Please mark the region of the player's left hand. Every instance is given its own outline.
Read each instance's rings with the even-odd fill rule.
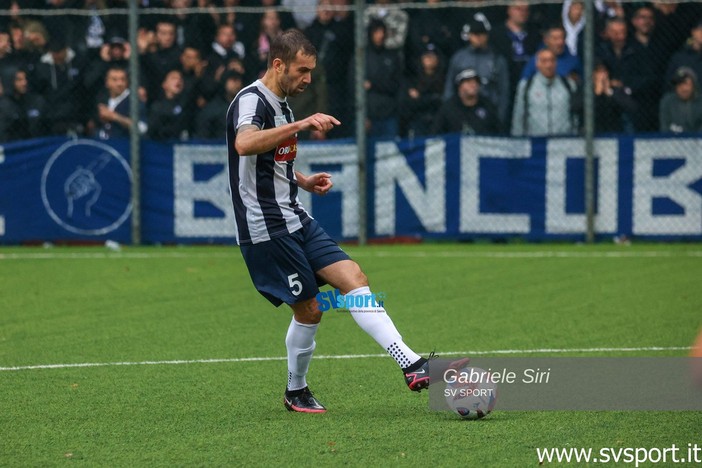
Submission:
[[[310,175],[307,180],[307,184],[310,192],[320,195],[326,195],[333,185],[331,179],[331,175],[327,173],[315,173],[317,174]]]

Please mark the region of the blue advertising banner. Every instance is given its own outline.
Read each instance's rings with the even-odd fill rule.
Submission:
[[[91,241],[108,238],[127,243],[130,239],[130,219],[132,208],[130,192],[133,178],[128,159],[128,142],[115,141],[108,144],[91,140],[67,140],[63,138],[52,138],[27,141],[5,145],[0,155],[0,243],[38,242],[65,239]]]
[[[368,148],[367,208],[369,237],[419,236],[433,238],[517,237],[533,240],[582,239],[585,228],[584,171],[584,144],[580,138],[502,138],[453,136],[397,141],[370,141]],[[114,240],[121,243],[131,242],[131,187],[134,177],[130,170],[128,141],[51,138],[0,145],[0,243]],[[625,235],[631,237],[673,240],[702,240],[702,138],[654,136],[638,137],[623,136],[596,139],[596,230],[599,236]],[[233,243],[234,226],[224,143],[171,144],[143,141],[141,149],[141,232],[144,243]],[[344,241],[358,236],[359,190],[355,143],[347,141],[301,144],[295,167],[304,173],[326,171],[333,175],[334,189],[327,197],[317,197],[301,191],[301,202],[333,237]]]

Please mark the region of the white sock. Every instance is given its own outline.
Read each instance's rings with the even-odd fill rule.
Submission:
[[[314,339],[317,330],[318,324],[303,324],[298,322],[293,318],[290,324],[286,337],[286,344],[288,360],[288,379],[287,390],[298,390],[307,387],[306,376],[316,343]]]
[[[422,358],[414,352],[404,343],[400,334],[383,307],[377,307],[374,304],[361,306],[352,305],[349,310],[356,323],[395,359],[399,366],[405,369]],[[351,291],[346,295],[370,295],[371,293],[369,286],[365,286]]]

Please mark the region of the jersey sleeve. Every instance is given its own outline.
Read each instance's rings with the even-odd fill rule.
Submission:
[[[236,130],[245,125],[254,125],[261,129],[262,129],[265,118],[266,107],[257,94],[253,93],[249,93],[239,97],[239,107],[238,118],[235,124]]]

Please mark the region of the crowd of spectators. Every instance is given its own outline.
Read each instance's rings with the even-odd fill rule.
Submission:
[[[499,135],[573,135],[582,131],[583,86],[594,87],[596,133],[683,132],[702,131],[702,99],[698,91],[702,72],[702,3],[595,1],[596,66],[591,83],[584,83],[582,59],[585,22],[583,0],[536,4],[515,0],[505,6],[466,5],[436,8],[442,0],[426,0],[428,8],[398,8],[391,0],[376,0],[367,6],[362,19],[367,36],[365,84],[367,108],[366,128],[370,137],[410,137],[452,132]],[[105,139],[128,136],[130,127],[129,57],[137,53],[139,68],[139,132],[149,139],[173,140],[223,138],[225,108],[240,89],[264,73],[271,39],[290,26],[302,29],[318,49],[318,64],[307,92],[290,100],[299,120],[318,110],[337,116],[343,123],[327,135],[311,131],[301,137],[316,139],[354,136],[356,107],[354,88],[354,17],[349,0],[138,0],[140,8],[163,8],[169,14],[140,13],[136,48],[128,44],[127,0],[0,0],[0,69],[0,142],[50,135],[81,135]],[[240,12],[239,6],[261,7],[258,13]],[[62,14],[65,9],[80,9],[83,14]],[[217,10],[210,7],[234,7],[233,11]],[[199,12],[183,12],[197,6]]]

